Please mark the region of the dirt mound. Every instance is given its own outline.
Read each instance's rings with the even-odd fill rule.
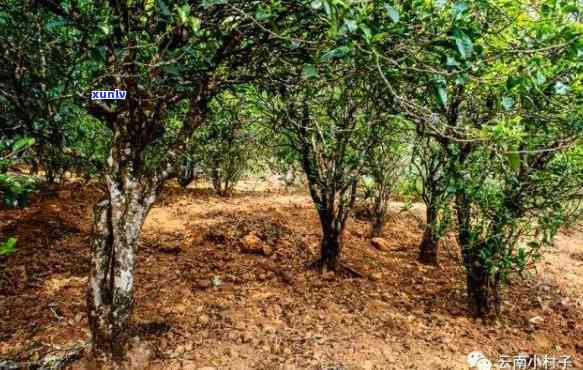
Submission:
[[[4,276],[0,281],[0,294],[15,294],[18,289],[42,280],[46,277],[56,273],[71,272],[78,274],[87,274],[87,270],[79,261],[87,261],[87,254],[60,242],[64,239],[79,235],[80,231],[78,227],[63,219],[57,210],[44,209],[27,215],[23,218],[13,222],[0,230],[0,235],[9,235],[17,238],[17,247],[14,253],[9,256],[0,258],[0,264],[7,266],[3,271]]]
[[[240,246],[244,237],[252,233],[263,243],[268,245],[273,248],[276,252],[284,253],[288,257],[292,257],[294,252],[298,250],[306,250],[306,246],[303,240],[296,235],[293,231],[281,222],[266,216],[256,216],[249,214],[230,215],[227,221],[222,222],[214,226],[209,230],[204,233],[203,239],[207,242],[220,246],[234,248]]]
[[[39,331],[49,327],[54,320],[61,323],[64,314],[74,318],[85,311],[80,311],[78,297],[82,295],[89,268],[89,236],[86,232],[91,228],[91,205],[98,193],[91,187],[86,187],[87,193],[79,193],[77,184],[73,183],[62,189],[72,194],[64,199],[58,198],[58,192],[44,191],[30,199],[30,207],[23,209],[8,209],[0,212],[0,235],[17,238],[16,250],[10,256],[0,257],[0,342],[16,337],[25,340],[35,337]],[[67,302],[75,302],[75,304],[67,307]],[[77,292],[71,296],[72,291]]]

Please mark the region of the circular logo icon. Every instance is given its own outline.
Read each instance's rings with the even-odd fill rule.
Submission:
[[[492,368],[492,364],[490,360],[488,360],[484,354],[480,352],[476,351],[469,353],[467,357],[467,362],[470,367],[475,369],[482,370],[491,370]]]

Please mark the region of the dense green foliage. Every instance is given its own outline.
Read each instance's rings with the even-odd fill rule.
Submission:
[[[0,142],[0,202],[6,206],[13,207],[24,206],[26,202],[28,195],[36,189],[36,182],[33,178],[16,174],[10,171],[10,167],[15,164],[17,156],[34,144],[34,140],[30,138],[21,138],[13,142],[2,140]],[[5,236],[0,234],[0,256],[11,254],[15,249],[17,241],[16,237],[10,237],[4,241]]]
[[[20,155],[32,145],[34,144],[34,140],[30,138],[21,138],[14,141],[0,141],[0,201],[8,206],[16,207],[24,205],[28,195],[35,189],[36,182],[33,178],[26,176],[16,174],[10,170],[10,166],[15,164],[18,155]]]

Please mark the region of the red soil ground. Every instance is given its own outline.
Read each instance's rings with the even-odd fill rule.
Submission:
[[[317,216],[309,199],[304,193],[241,191],[231,199],[220,199],[204,189],[182,189],[170,184],[146,221],[139,244],[133,333],[138,343],[130,355],[132,368],[141,369],[467,369],[466,354],[478,349],[496,363],[500,355],[515,356],[522,352],[539,355],[571,356],[574,368],[583,368],[583,231],[564,231],[538,267],[538,271],[514,282],[506,291],[501,320],[491,326],[472,319],[466,309],[464,280],[454,242],[448,238],[442,246],[439,267],[429,267],[415,262],[423,224],[420,209],[400,213],[397,205],[383,235],[387,245],[380,250],[372,246],[368,237],[369,223],[351,219],[345,241],[344,263],[362,273],[363,278],[349,279],[314,273],[305,267],[317,254],[320,231]],[[88,272],[92,206],[101,193],[96,187],[70,183],[59,193],[37,194],[26,209],[0,210],[0,236],[18,236],[17,252],[7,257],[0,257],[0,360],[34,361],[65,348],[85,343],[89,337],[85,307],[85,286]],[[265,252],[253,254],[241,252],[242,239],[252,231]],[[71,368],[84,368],[84,359],[73,364]]]

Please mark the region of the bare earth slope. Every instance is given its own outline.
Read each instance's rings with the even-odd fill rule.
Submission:
[[[320,231],[317,216],[309,198],[303,194],[243,191],[229,199],[218,198],[205,189],[183,189],[170,185],[147,219],[141,238],[136,283],[135,337],[139,344],[130,356],[135,369],[324,369],[467,369],[466,354],[477,349],[496,363],[500,355],[516,356],[520,352],[539,355],[571,355],[574,368],[583,368],[583,231],[564,231],[531,277],[514,283],[507,292],[501,322],[487,327],[467,316],[463,277],[454,243],[446,240],[441,251],[440,267],[428,267],[415,262],[422,224],[419,209],[398,213],[398,204],[383,236],[387,245],[380,250],[370,245],[368,222],[351,220],[345,242],[344,261],[365,276],[357,280],[313,273],[304,266],[317,255]],[[0,261],[0,359],[31,361],[62,348],[70,347],[88,340],[84,292],[88,267],[91,206],[100,194],[95,188],[71,184],[59,196],[48,194],[36,197],[26,210],[0,210],[0,234],[19,237],[18,252]],[[84,368],[83,360],[71,366]]]

